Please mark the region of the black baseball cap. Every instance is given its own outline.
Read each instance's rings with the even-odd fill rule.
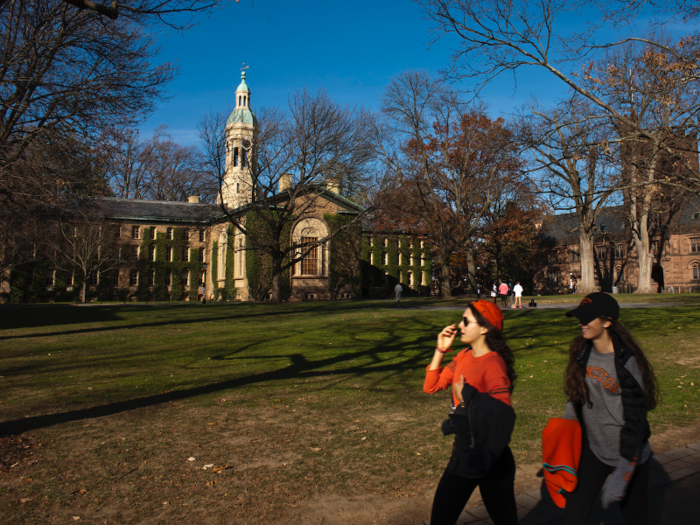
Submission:
[[[566,313],[566,317],[576,317],[582,325],[588,324],[595,319],[600,317],[612,319],[616,320],[619,316],[620,307],[618,303],[611,295],[601,292],[594,292],[584,297],[578,307]]]

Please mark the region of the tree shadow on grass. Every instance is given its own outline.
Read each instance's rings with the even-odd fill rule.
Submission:
[[[390,353],[392,361],[401,355],[402,343],[398,342],[391,344],[387,341],[400,341],[399,334],[403,333],[402,322],[397,320],[395,329],[383,331],[384,337],[369,349],[343,352],[322,359],[310,360],[302,353],[280,353],[269,356],[255,356],[254,359],[273,360],[286,359],[289,363],[283,368],[205,385],[91,407],[52,414],[39,415],[0,423],[0,435],[18,435],[29,431],[64,423],[113,415],[134,410],[262,383],[283,381],[292,379],[301,381],[305,379],[354,376],[364,376],[370,374],[386,374],[381,381],[386,381],[394,375],[424,365],[426,355],[420,350],[413,351],[399,363],[389,363],[382,356]],[[435,338],[435,326],[425,324],[424,331],[429,335],[412,339],[410,344],[426,349]],[[230,353],[213,356],[214,360],[234,362],[251,357],[235,357]],[[352,366],[341,366],[355,360],[362,360],[362,363]],[[234,354],[242,353],[246,348],[238,348]],[[348,329],[349,334],[355,334]]]
[[[135,328],[147,328],[171,325],[179,325],[230,320],[252,319],[277,315],[306,315],[321,311],[335,310],[339,313],[347,313],[365,310],[375,310],[385,306],[376,302],[357,302],[285,304],[276,305],[272,304],[242,303],[202,305],[198,303],[154,306],[134,305],[99,306],[82,308],[76,308],[72,306],[58,306],[42,311],[40,315],[29,307],[20,309],[4,311],[0,325],[0,330],[7,329],[36,328],[49,326],[94,323],[101,323],[125,321],[119,314],[126,314],[143,311],[155,316],[160,313],[191,314],[181,318],[139,323],[120,324],[54,331],[50,332],[0,336],[0,341],[27,338],[35,338],[107,332]],[[220,309],[232,310],[221,316]],[[252,310],[246,312],[240,310]]]

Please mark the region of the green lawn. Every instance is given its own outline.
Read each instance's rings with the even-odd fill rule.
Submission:
[[[441,327],[459,320],[460,312],[407,308],[416,305],[450,305],[457,301],[412,300],[398,308],[391,302],[308,303],[291,305],[240,304],[7,308],[0,310],[0,432],[4,433],[0,480],[0,522],[46,523],[79,515],[84,522],[151,523],[171,522],[256,523],[270,516],[281,517],[300,502],[316,494],[410,496],[435,485],[450,453],[450,440],[441,436],[438,425],[448,412],[449,392],[428,396],[422,392],[423,375]],[[564,403],[561,387],[568,343],[578,330],[561,310],[506,310],[506,333],[516,356],[518,377],[514,400],[518,418],[512,445],[518,463],[539,461],[541,431],[548,418],[562,414]],[[663,395],[661,405],[650,417],[653,432],[697,422],[700,412],[700,350],[697,345],[700,315],[696,306],[623,310],[621,320],[639,337],[657,371]]]

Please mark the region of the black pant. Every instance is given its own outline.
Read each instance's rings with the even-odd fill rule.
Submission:
[[[612,472],[613,468],[600,461],[584,442],[583,449],[578,471],[578,484],[575,490],[567,496],[563,525],[586,525],[592,508],[598,496],[608,475]],[[648,513],[647,494],[649,474],[649,460],[638,465],[628,486],[625,498],[620,502],[620,506],[624,520],[627,525],[646,525],[648,521]]]
[[[517,525],[518,521],[514,490],[515,464],[511,450],[507,448],[493,463],[485,477],[477,479],[469,479],[445,472],[438,485],[434,498],[431,516],[431,525],[454,525],[462,512],[475,488],[479,486],[482,498],[490,517],[495,525]]]

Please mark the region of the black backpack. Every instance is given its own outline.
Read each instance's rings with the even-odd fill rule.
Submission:
[[[537,307],[537,304],[534,299],[532,299],[529,304],[528,306],[531,307]]]

